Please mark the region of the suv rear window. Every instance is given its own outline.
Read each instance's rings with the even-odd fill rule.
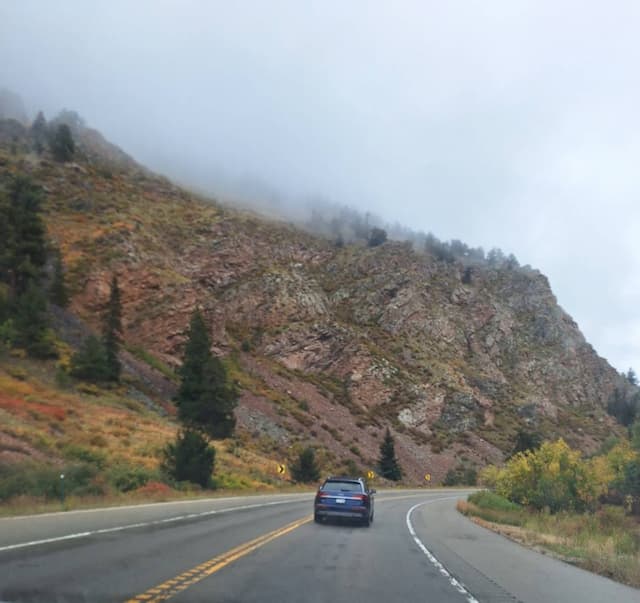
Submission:
[[[344,481],[332,480],[324,483],[321,490],[336,490],[346,492],[363,492],[362,487],[359,482],[349,481]]]

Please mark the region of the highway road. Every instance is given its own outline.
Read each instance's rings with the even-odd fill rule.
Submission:
[[[373,603],[394,601],[562,603],[640,602],[640,592],[531,551],[476,525],[455,512],[455,501],[465,493],[449,490],[379,492],[376,498],[375,522],[369,528],[345,524],[316,525],[311,520],[312,494],[220,498],[14,518],[0,519],[0,601],[10,603],[79,603],[172,601],[176,603],[325,602]]]

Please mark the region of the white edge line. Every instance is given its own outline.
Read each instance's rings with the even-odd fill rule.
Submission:
[[[469,592],[463,584],[456,579],[422,542],[418,537],[414,528],[411,522],[411,514],[417,508],[425,505],[447,500],[454,500],[460,497],[446,497],[419,503],[411,507],[406,514],[406,524],[410,534],[417,545],[441,574],[448,579],[449,583],[461,594],[466,597],[468,603],[479,603],[477,599]]]
[[[62,536],[9,545],[0,547],[0,552],[8,551],[52,543],[83,538],[91,536],[123,531],[132,529],[176,522],[184,520],[237,511],[284,504],[300,502],[297,500],[283,500],[263,503],[259,504],[245,505],[217,510],[211,510],[200,513],[190,514],[150,521],[105,528],[82,532],[69,534]]]

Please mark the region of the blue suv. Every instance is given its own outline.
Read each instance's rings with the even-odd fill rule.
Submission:
[[[341,477],[328,477],[318,490],[314,502],[314,521],[318,523],[331,518],[344,518],[361,520],[365,526],[369,526],[374,516],[374,489],[369,489],[363,478]]]

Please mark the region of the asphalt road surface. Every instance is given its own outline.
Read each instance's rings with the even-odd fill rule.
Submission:
[[[79,603],[172,601],[176,603],[323,602],[484,602],[563,603],[640,602],[640,592],[529,550],[472,523],[455,511],[455,500],[465,493],[449,490],[380,492],[376,498],[375,519],[370,528],[342,523],[316,525],[311,520],[312,494],[257,496],[157,504],[123,508],[0,519],[0,601],[14,603]]]

